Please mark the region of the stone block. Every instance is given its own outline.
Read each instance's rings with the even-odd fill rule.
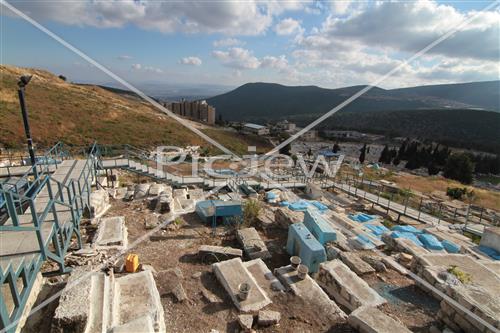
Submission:
[[[376,272],[375,271],[375,269],[368,264],[359,257],[356,253],[352,252],[344,252],[340,253],[340,259],[353,271],[357,274],[360,275],[368,274]]]
[[[257,283],[253,276],[243,264],[240,258],[236,258],[212,264],[212,268],[217,278],[231,298],[238,309],[243,312],[258,311],[271,302],[267,294]],[[247,283],[250,289],[247,298],[243,300],[239,298],[239,289],[241,284]]]
[[[241,229],[237,231],[236,236],[239,242],[242,246],[245,253],[250,259],[254,259],[258,258],[265,259],[270,258],[271,256],[264,242],[263,242],[255,228],[247,228]]]
[[[269,326],[276,325],[279,323],[281,316],[280,312],[268,310],[260,310],[258,314],[258,325],[261,326]]]
[[[412,333],[409,329],[401,323],[393,319],[374,307],[364,306],[358,308],[349,315],[348,322],[351,326],[363,333],[392,333],[396,332],[401,333]]]
[[[336,302],[345,306],[351,310],[353,310],[361,306],[369,306],[376,307],[386,303],[386,300],[382,297],[340,260],[333,260],[321,264],[316,279],[318,283],[328,294],[334,298]]]

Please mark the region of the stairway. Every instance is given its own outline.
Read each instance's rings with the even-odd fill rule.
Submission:
[[[0,329],[10,333],[19,331],[18,321],[33,303],[37,296],[33,288],[42,265],[45,260],[49,259],[57,263],[59,268],[58,273],[65,273],[70,272],[64,264],[64,258],[74,236],[80,248],[81,242],[79,228],[80,220],[89,202],[91,184],[95,176],[95,167],[94,158],[90,155],[86,160],[65,160],[57,164],[53,173],[39,173],[38,178],[33,179],[32,175],[26,178],[30,185],[29,193],[20,194],[10,188],[0,188],[0,194],[4,197],[8,218],[0,228],[0,281],[2,285],[0,305]]]

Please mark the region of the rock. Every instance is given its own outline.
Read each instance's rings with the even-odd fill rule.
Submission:
[[[108,193],[105,189],[101,189],[95,191],[90,194],[90,209],[91,217],[100,216],[105,213],[106,210],[110,207],[109,202],[109,197]]]
[[[341,260],[352,270],[358,275],[362,275],[372,273],[376,272],[375,271],[375,269],[374,269],[359,257],[356,253],[352,252],[341,252],[340,255]]]
[[[203,272],[197,272],[193,273],[191,277],[194,279],[197,279],[201,277],[202,273]]]
[[[377,258],[372,256],[367,255],[363,255],[361,258],[370,265],[378,272],[386,272],[387,270],[387,268],[383,262]]]
[[[262,310],[258,312],[258,325],[263,326],[270,326],[278,324],[280,320],[281,316],[280,312],[268,310]]]
[[[286,207],[279,207],[279,208],[275,210],[275,220],[279,225],[281,227],[285,229],[288,229],[289,225],[296,223],[302,222],[304,218],[304,213],[302,212],[293,211]]]
[[[327,256],[327,260],[331,260],[338,259],[342,251],[334,246],[333,244],[329,243],[328,242],[325,246]]]
[[[158,195],[162,192],[164,191],[165,185],[163,184],[154,183],[150,186],[149,191],[149,195],[153,196],[157,196]]]
[[[148,183],[143,183],[141,184],[137,184],[134,189],[134,199],[140,199],[145,198],[148,194],[150,186],[150,184]]]
[[[250,332],[252,329],[253,320],[253,316],[249,314],[242,314],[238,316],[238,322],[243,330],[246,332]]]
[[[257,215],[257,220],[261,228],[265,230],[273,225],[275,221],[275,214],[273,210],[269,209],[266,206],[259,211],[258,217]]]
[[[178,283],[174,288],[172,292],[178,302],[182,302],[187,299],[187,296],[185,291],[181,283]]]
[[[146,270],[150,270],[153,275],[157,274],[157,272],[152,265],[144,264],[145,265],[141,265],[141,269],[144,271]]]
[[[202,286],[201,289],[202,296],[210,303],[218,303],[222,301],[217,297],[217,296],[207,289]]]
[[[158,217],[154,215],[146,215],[146,216],[144,219],[144,223],[145,229],[152,229],[156,228],[159,224]]]

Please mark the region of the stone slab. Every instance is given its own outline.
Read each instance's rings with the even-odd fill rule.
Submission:
[[[302,280],[298,278],[297,271],[292,266],[288,265],[276,269],[274,273],[283,284],[287,288],[291,290],[296,295],[312,306],[314,306],[324,315],[339,319],[339,320],[347,318],[346,314],[341,310],[335,302],[330,299],[330,298],[317,283],[317,282],[308,275]]]
[[[91,278],[93,273],[89,273],[84,267],[77,267],[72,271],[65,288],[62,293],[52,321],[52,332],[65,332],[69,331],[74,332],[84,332],[90,312],[91,296]],[[70,287],[75,284],[79,284],[75,287]]]
[[[127,230],[125,224],[125,218],[122,216],[116,216],[114,217],[109,217],[100,219],[97,231],[93,242],[94,246],[98,249],[102,249],[113,248],[122,249],[126,247],[128,243],[127,238]]]
[[[356,253],[352,252],[341,252],[340,255],[340,259],[353,271],[357,274],[359,275],[363,275],[372,273],[376,272],[374,271],[376,270],[367,263],[360,258]]]
[[[230,247],[226,247],[207,245],[202,245],[199,249],[199,256],[205,256],[210,255],[214,257],[217,261],[221,261],[234,258],[238,258],[242,257],[243,253],[241,249],[238,249]]]
[[[247,228],[241,229],[237,231],[236,236],[239,242],[242,246],[245,253],[250,259],[254,259],[259,258],[266,259],[271,257],[266,245],[262,240],[255,228]]]
[[[121,326],[143,317],[148,316],[152,319],[155,332],[166,332],[163,306],[151,271],[147,270],[138,273],[129,274],[119,278],[115,279],[113,286],[114,292],[112,302],[113,303],[111,321],[111,327]]]
[[[126,333],[151,332],[155,332],[153,324],[153,320],[150,315],[146,315],[121,325],[112,328],[111,333]]]
[[[321,264],[316,279],[318,283],[336,302],[345,306],[351,311],[363,306],[371,306],[376,307],[388,302],[374,290],[362,279],[352,271],[349,267],[339,260],[333,260]]]
[[[348,323],[353,327],[363,333],[392,333],[396,332],[401,333],[412,333],[409,329],[401,323],[393,319],[374,307],[365,306],[367,307],[360,307],[351,313],[348,318]]]
[[[268,293],[284,291],[285,289],[281,282],[274,276],[262,259],[259,258],[249,261],[243,263],[248,270],[253,276],[261,288]]]
[[[243,312],[257,311],[271,303],[271,301],[266,293],[258,284],[253,276],[243,264],[240,258],[236,258],[212,264],[212,268],[217,278],[231,298],[238,309]],[[247,299],[242,301],[238,298],[239,286],[243,283],[248,283],[250,286],[250,290]]]

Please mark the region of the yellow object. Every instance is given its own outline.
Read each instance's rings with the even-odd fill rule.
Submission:
[[[138,255],[134,254],[128,254],[126,258],[125,267],[126,271],[130,273],[136,272],[138,268],[139,264],[139,260]]]

